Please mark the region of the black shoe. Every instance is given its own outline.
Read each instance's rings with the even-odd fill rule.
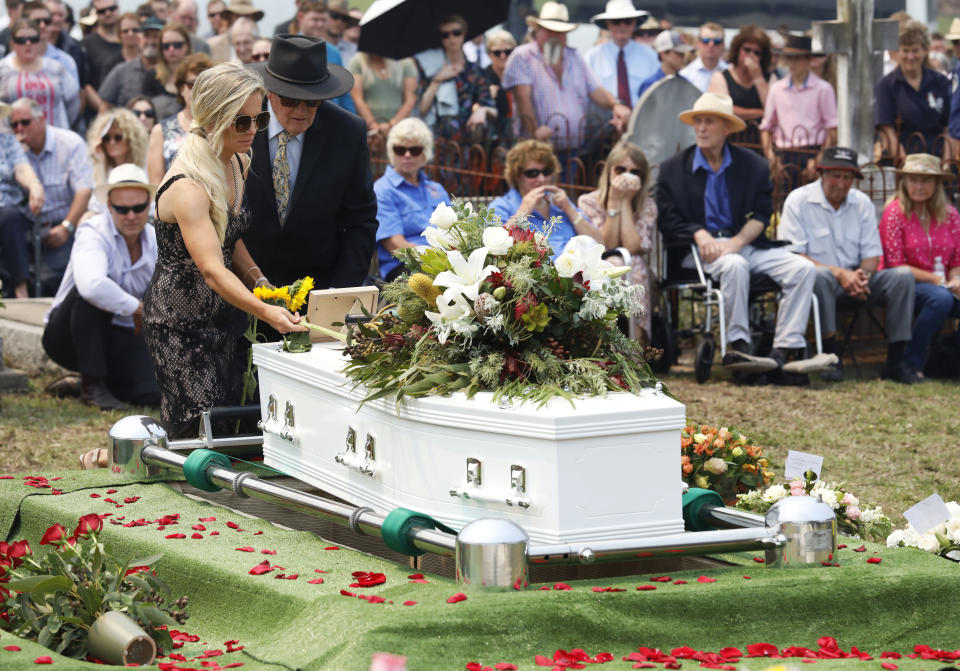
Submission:
[[[770,382],[776,385],[787,386],[804,386],[809,385],[810,380],[808,375],[804,374],[788,372],[783,370],[783,365],[790,361],[798,361],[806,358],[806,352],[805,348],[790,349],[782,348],[771,348],[770,358],[778,364],[778,369],[769,373]]]
[[[838,361],[836,364],[832,364],[828,370],[819,373],[820,378],[825,381],[832,382],[842,382],[844,377],[843,372],[843,363]]]
[[[919,376],[917,372],[906,361],[901,361],[894,365],[885,365],[881,372],[881,378],[886,379],[903,384],[916,384],[926,382],[925,378]]]
[[[104,383],[102,378],[87,376],[81,376],[81,400],[88,405],[94,405],[98,407],[102,410],[108,410],[125,409],[127,405],[115,397],[109,390]]]
[[[68,397],[81,397],[81,381],[79,376],[71,374],[63,376],[52,382],[44,388],[44,391],[53,395],[59,398]]]

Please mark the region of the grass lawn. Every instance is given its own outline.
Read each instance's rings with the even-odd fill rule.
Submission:
[[[739,387],[716,375],[707,384],[699,385],[690,376],[670,375],[664,379],[674,395],[687,406],[687,421],[739,428],[756,445],[763,446],[775,469],[780,474],[789,448],[825,456],[823,478],[832,481],[846,481],[852,491],[868,505],[882,505],[897,527],[903,524],[902,511],[936,491],[946,500],[960,500],[960,447],[960,414],[957,407],[957,383],[935,382],[909,387],[877,380],[825,384],[816,380],[810,388],[760,387]],[[85,406],[75,399],[54,399],[41,391],[50,378],[36,378],[31,393],[0,396],[0,446],[5,456],[3,473],[25,473],[79,468],[79,454],[91,448],[108,446],[107,432],[114,422],[128,414],[141,413],[157,416],[160,410],[145,408],[104,412]]]

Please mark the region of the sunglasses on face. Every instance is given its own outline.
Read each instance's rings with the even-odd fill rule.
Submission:
[[[711,44],[717,46],[721,46],[724,42],[724,38],[711,38],[701,37],[700,42],[705,45],[709,45]]]
[[[112,209],[119,215],[126,215],[131,212],[138,214],[144,212],[149,204],[149,200],[136,205],[130,206],[120,206],[108,201]]]
[[[455,29],[450,31],[441,31],[440,35],[442,39],[447,39],[451,37],[458,37],[463,35],[463,29]]]
[[[269,53],[252,53],[251,56],[251,60],[255,62],[266,62],[269,58]]]
[[[512,49],[505,49],[501,50],[491,50],[489,53],[494,56],[501,57],[508,57],[512,53]]]
[[[741,47],[742,51],[757,56],[759,56],[763,53],[759,50],[748,47]]]
[[[161,46],[163,50],[177,49],[181,49],[186,45],[186,41],[176,41],[172,42],[161,43]]]
[[[130,34],[138,34],[143,31],[139,28],[125,28],[127,29],[122,29],[120,32],[125,35]]]
[[[212,20],[220,18],[226,13],[222,11],[220,12],[212,12],[208,13],[208,19]]]
[[[263,111],[253,117],[249,115],[238,115],[234,121],[234,127],[237,132],[242,134],[248,132],[255,122],[257,132],[266,130],[269,124],[270,116],[269,112]]]
[[[48,17],[38,18],[32,20],[40,26],[47,26],[52,23],[52,19]]]
[[[612,169],[615,175],[619,175],[623,174],[629,170],[624,166],[616,166]],[[630,169],[629,172],[634,175],[642,178],[643,172],[639,169]]]
[[[635,24],[635,19],[631,18],[629,19],[608,19],[607,22],[610,25],[616,26],[625,25],[631,25]]]
[[[330,20],[344,21],[348,21],[349,16],[340,13],[335,11],[328,12]]]
[[[10,121],[9,124],[12,130],[16,130],[20,127],[25,128],[31,124],[32,120],[31,118],[17,121]]]
[[[107,134],[102,139],[102,143],[112,143],[110,142],[119,143],[124,140],[124,136],[121,134]]]
[[[309,108],[314,108],[318,106],[321,101],[315,100],[300,100],[292,98],[282,97],[281,95],[280,101],[283,106],[289,108],[293,108],[300,104],[305,104]]]
[[[131,111],[133,111],[137,116],[151,118],[156,118],[156,113],[151,109],[135,109]]]
[[[36,35],[33,36],[17,37],[12,38],[14,43],[19,45],[34,44],[38,44],[40,40],[40,37]]]
[[[112,6],[96,9],[96,13],[99,15],[103,15],[109,13],[114,12],[118,10],[118,5],[112,5]]]
[[[536,169],[538,168],[533,168],[529,169],[523,170],[522,174],[526,177],[530,179],[534,179],[542,175],[545,177],[549,177],[552,173],[552,169],[550,168]]]
[[[393,148],[395,155],[399,156],[403,156],[408,154],[413,157],[420,156],[423,152],[423,146],[406,146],[394,145]]]

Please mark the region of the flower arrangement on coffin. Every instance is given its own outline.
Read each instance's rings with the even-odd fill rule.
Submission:
[[[935,553],[955,561],[960,561],[960,505],[955,501],[948,501],[946,506],[951,516],[947,521],[943,522],[921,535],[909,524],[904,528],[894,530],[886,539],[886,546],[891,547],[916,547],[929,552]]]
[[[437,207],[424,234],[430,246],[400,249],[395,254],[408,272],[383,288],[382,296],[391,306],[390,314],[379,314],[374,325],[359,325],[348,334],[346,375],[371,391],[365,400],[391,396],[397,399],[463,391],[469,397],[482,390],[493,391],[495,402],[503,397],[542,404],[557,396],[569,399],[620,390],[634,392],[656,383],[639,346],[616,329],[618,314],[639,315],[642,288],[628,284],[622,276],[629,270],[601,260],[602,246],[566,251],[553,262],[547,237],[529,229],[525,223],[503,227],[492,210],[459,203],[453,208],[444,204]]]
[[[717,491],[728,504],[735,502],[738,494],[767,485],[775,473],[768,470],[769,462],[763,456],[763,448],[748,444],[747,437],[733,429],[704,425],[699,426],[689,425],[681,431],[681,464],[683,480],[691,486]]]
[[[98,618],[110,611],[120,611],[136,621],[161,649],[172,651],[172,641],[166,626],[183,624],[189,616],[185,611],[187,596],[163,605],[170,588],[150,569],[163,555],[127,561],[114,557],[98,539],[104,523],[97,513],[81,516],[72,537],[60,523],[48,527],[39,544],[51,546],[46,552],[34,554],[27,540],[0,544],[0,627],[24,638],[31,639],[66,656],[81,659],[88,655],[88,634]]]
[[[873,507],[862,504],[858,497],[847,491],[844,483],[831,483],[818,480],[812,471],[807,471],[804,478],[796,478],[787,484],[775,484],[764,490],[757,490],[738,495],[737,507],[743,509],[764,514],[774,503],[786,497],[807,495],[819,498],[833,509],[837,517],[838,531],[867,540],[882,542],[890,532],[893,525],[880,506]]]

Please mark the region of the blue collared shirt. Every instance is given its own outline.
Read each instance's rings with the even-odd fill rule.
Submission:
[[[444,188],[438,183],[428,179],[423,170],[419,172],[417,185],[413,185],[405,179],[391,166],[387,166],[385,174],[373,184],[378,206],[377,218],[379,225],[376,235],[380,274],[384,279],[400,262],[379,243],[395,235],[402,235],[408,241],[416,245],[428,245],[422,233],[428,227],[431,214],[440,203],[450,204],[450,199]]]
[[[356,115],[357,111],[349,90],[346,93],[329,101]],[[328,64],[333,64],[344,67],[344,60],[338,47],[328,42],[326,45],[327,55],[327,60]]]
[[[632,97],[631,101],[622,101],[632,107],[640,96],[636,93],[640,88],[641,83],[659,68],[659,60],[656,53],[652,48],[631,40],[623,47],[625,63],[627,67],[628,87]],[[598,79],[600,84],[616,98],[618,93],[617,65],[620,49],[613,41],[608,41],[591,49],[587,52],[585,60]]]
[[[705,170],[707,175],[704,199],[705,227],[710,233],[731,229],[733,225],[731,208],[725,175],[725,171],[731,164],[731,157],[729,148],[725,143],[723,151],[723,159],[719,170],[715,173],[698,146],[695,150],[692,168],[694,174],[699,170]]]
[[[549,212],[549,217],[545,218],[534,209],[527,217],[531,229],[544,234],[549,226],[549,220],[555,217],[559,218],[559,223],[550,234],[548,242],[553,252],[550,260],[555,260],[562,252],[567,243],[576,233],[572,223],[561,209],[551,204]],[[491,202],[490,206],[505,224],[520,208],[522,197],[515,188],[511,188],[507,193]]]

